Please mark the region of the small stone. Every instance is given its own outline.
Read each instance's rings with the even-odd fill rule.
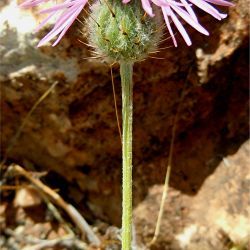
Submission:
[[[22,207],[24,208],[29,207],[36,206],[40,205],[42,201],[40,196],[38,192],[32,187],[24,187],[26,188],[22,188],[17,191],[16,194],[14,201],[14,206],[17,207]]]

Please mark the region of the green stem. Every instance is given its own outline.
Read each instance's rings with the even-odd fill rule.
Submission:
[[[120,70],[122,90],[122,118],[123,122],[122,131],[122,149],[123,167],[122,192],[122,250],[131,250],[132,234],[132,129],[133,107],[133,83],[132,79],[133,69],[133,63],[121,62],[120,65]]]

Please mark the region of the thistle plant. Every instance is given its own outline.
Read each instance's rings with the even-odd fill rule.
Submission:
[[[132,131],[133,109],[133,82],[132,80],[134,63],[140,61],[148,56],[149,53],[156,50],[161,36],[161,20],[164,20],[168,31],[173,41],[174,46],[177,47],[177,41],[171,25],[175,26],[188,46],[192,44],[191,40],[180,19],[187,23],[199,32],[205,35],[209,35],[209,33],[199,22],[193,7],[199,8],[212,16],[218,20],[224,19],[227,15],[219,12],[213,5],[232,6],[233,4],[225,0],[141,0],[141,2],[137,0],[99,0],[92,4],[90,8],[91,13],[86,23],[89,31],[89,43],[95,48],[95,52],[110,63],[117,62],[120,66],[120,71],[122,90],[122,170],[123,174],[122,187],[122,250],[131,250],[132,234]],[[56,38],[52,45],[57,45],[72,24],[77,18],[89,0],[62,0],[61,2],[39,12],[49,14],[41,23],[38,27],[37,31],[43,27],[51,18],[56,17],[55,25],[47,35],[39,42],[38,47],[43,45]],[[26,0],[20,6],[24,8],[34,7],[50,0]]]

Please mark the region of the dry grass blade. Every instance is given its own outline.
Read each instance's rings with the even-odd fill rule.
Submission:
[[[42,101],[48,96],[58,83],[58,81],[57,81],[53,83],[45,92],[36,102],[32,107],[25,117],[18,129],[17,131],[11,140],[8,147],[7,148],[3,159],[0,165],[1,169],[3,167],[8,157],[8,156],[12,149],[22,132],[22,131],[26,124],[29,119],[35,110]]]
[[[111,77],[112,85],[113,94],[115,109],[116,116],[118,129],[121,142],[122,142],[122,138],[121,127],[120,125],[118,112],[117,105],[116,96],[115,87],[113,73],[112,65],[110,68]]]
[[[35,179],[29,172],[25,170],[21,167],[18,165],[14,164],[9,167],[8,171],[12,172],[17,173],[23,176],[27,179],[36,187],[45,194],[64,210],[69,216],[83,234],[86,235],[89,242],[97,246],[99,246],[101,242],[100,241],[86,221],[81,215],[72,205],[67,203],[53,190],[44,184],[38,179]]]
[[[164,207],[165,202],[167,198],[169,185],[170,173],[171,173],[172,161],[174,145],[175,138],[176,134],[176,130],[178,121],[179,114],[181,109],[182,102],[183,102],[186,84],[186,81],[183,87],[177,108],[177,111],[175,115],[173,125],[171,139],[170,147],[169,151],[169,155],[168,159],[167,168],[165,179],[164,187],[161,201],[160,208],[156,224],[156,226],[153,238],[149,245],[153,245],[156,241],[158,237],[160,232],[161,222],[163,217]]]

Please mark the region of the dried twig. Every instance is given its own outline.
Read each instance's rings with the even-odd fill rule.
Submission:
[[[8,171],[15,172],[23,176],[27,179],[35,186],[41,191],[45,194],[64,210],[66,211],[66,212],[79,229],[84,235],[86,234],[88,241],[93,244],[97,246],[99,246],[101,242],[100,241],[86,221],[76,209],[72,205],[67,203],[53,190],[44,184],[38,179],[35,179],[29,172],[25,170],[21,167],[18,165],[14,164],[10,166]]]
[[[27,246],[22,249],[25,250],[39,250],[46,249],[57,246],[58,245],[66,247],[69,249],[77,248],[77,249],[81,250],[85,250],[87,249],[87,245],[83,242],[75,238],[71,237],[63,237],[59,238],[50,240],[39,240],[39,242],[31,246]]]
[[[1,185],[0,187],[0,191],[3,191],[8,190],[6,191],[13,190],[17,190],[23,188],[24,188],[28,185],[14,185],[16,186],[10,185]]]
[[[74,233],[71,229],[69,225],[62,217],[56,206],[51,202],[50,201],[44,193],[38,189],[39,192],[42,197],[47,205],[47,207],[51,212],[56,220],[60,223],[62,224],[62,225],[65,229],[72,237],[76,235]]]
[[[87,244],[78,239],[71,235],[65,235],[65,236],[54,239],[48,240],[37,239],[37,238],[31,236],[27,236],[16,232],[10,229],[5,229],[4,232],[5,234],[10,236],[14,238],[17,242],[20,242],[27,245],[21,249],[24,250],[38,250],[47,249],[51,247],[54,247],[59,245],[67,248],[70,249],[76,248],[80,250],[84,250],[88,249]]]

